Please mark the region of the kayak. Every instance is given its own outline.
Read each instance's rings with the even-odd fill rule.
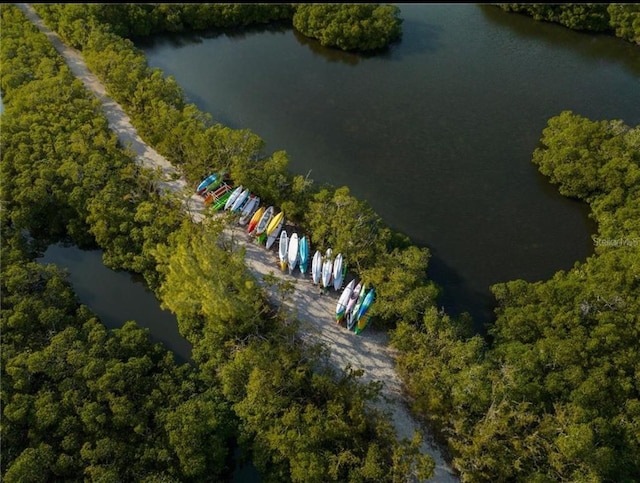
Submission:
[[[269,206],[264,212],[262,216],[255,227],[254,234],[259,237],[261,235],[266,231],[267,227],[271,220],[273,216],[275,208],[273,206]]]
[[[347,321],[349,321],[349,317],[353,309],[359,298],[360,293],[363,285],[359,282],[353,289],[351,293],[345,309],[345,317],[347,317]],[[347,327],[351,330],[353,326],[349,327]]]
[[[371,288],[366,295],[361,305],[360,306],[356,316],[356,326],[354,329],[355,333],[358,334],[362,332],[369,322],[368,311],[374,300],[375,294],[375,289]]]
[[[357,315],[367,293],[366,285],[367,284],[363,283],[358,296],[358,299],[349,314],[347,322],[347,327],[349,330],[353,329],[357,321]]]
[[[301,237],[299,243],[299,268],[301,273],[304,274],[306,273],[308,267],[309,255],[309,247],[308,240],[306,236]]]
[[[277,228],[279,223],[283,220],[284,220],[284,213],[285,212],[281,211],[279,213],[274,215],[269,222],[265,231],[266,234],[269,235]]]
[[[259,221],[263,215],[266,209],[263,205],[256,211],[255,211],[250,220],[248,224],[247,230],[250,235],[255,229]]]
[[[260,199],[257,195],[252,194],[247,201],[245,205],[241,211],[241,215],[238,223],[243,226],[247,224],[250,220],[253,215],[259,207]]]
[[[204,204],[207,206],[211,204],[216,202],[221,196],[232,189],[229,185],[223,184],[215,190],[208,192],[204,198]]]
[[[240,194],[230,206],[229,209],[232,213],[236,213],[240,211],[240,210],[244,205],[245,201],[246,202],[250,195],[250,191],[248,188],[243,191]]]
[[[280,267],[283,272],[287,269],[288,241],[288,236],[286,230],[282,230],[280,235],[279,246],[279,251]]]
[[[229,198],[232,194],[232,191],[228,191],[222,195],[214,204],[212,208],[215,211],[217,211],[224,207]]]
[[[219,187],[224,180],[226,175],[226,172],[222,171],[218,176],[218,178],[211,183],[202,191],[201,196],[204,196]]]
[[[284,226],[285,222],[285,218],[281,211],[282,216],[276,215],[275,220],[279,217],[279,221],[277,221],[276,225],[268,233],[266,243],[266,249],[270,249],[275,242]],[[272,222],[273,224],[273,219]]]
[[[345,315],[347,305],[353,291],[355,284],[356,279],[352,279],[347,285],[343,291],[338,301],[336,308],[336,322],[339,323],[342,321]]]
[[[196,194],[200,195],[204,194],[206,188],[213,183],[220,179],[221,181],[221,177],[219,177],[218,173],[213,173],[208,176],[203,180],[199,184],[196,189]]]
[[[314,255],[312,263],[312,279],[314,284],[319,284],[321,279],[322,267],[322,256],[319,250],[317,250]]]
[[[343,257],[340,252],[335,258],[333,265],[333,275],[332,273],[334,289],[337,291],[341,288],[343,281]]]
[[[331,283],[333,273],[332,272],[333,263],[332,252],[332,248],[328,248],[323,259],[322,268],[322,285],[325,289],[329,287]]]
[[[236,200],[243,192],[244,186],[240,185],[233,190],[230,196],[224,206],[224,210],[228,210],[233,204]]]
[[[298,262],[299,250],[299,239],[297,233],[293,233],[290,238],[289,241],[287,260],[288,264],[288,270],[290,275],[296,267]]]

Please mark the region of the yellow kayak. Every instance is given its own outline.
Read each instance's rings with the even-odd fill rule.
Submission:
[[[277,227],[280,222],[284,216],[284,214],[281,210],[279,213],[272,218],[267,227],[265,231],[266,235],[269,236]]]
[[[259,221],[263,215],[267,207],[263,206],[256,211],[250,220],[247,228],[248,232],[248,233],[252,233],[256,227]]]

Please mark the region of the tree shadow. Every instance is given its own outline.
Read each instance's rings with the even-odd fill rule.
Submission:
[[[195,44],[201,44],[204,40],[215,39],[219,37],[224,36],[232,40],[242,40],[252,35],[265,33],[285,35],[292,28],[291,24],[283,21],[252,26],[229,28],[215,28],[199,31],[180,32],[172,33],[168,32],[145,37],[138,37],[130,39],[137,45],[145,49],[150,49],[157,45],[166,43],[175,48],[180,48]]]
[[[487,330],[496,320],[495,312],[496,302],[488,286],[485,292],[480,292],[472,289],[467,281],[453,268],[444,261],[433,248],[429,248],[431,255],[428,270],[429,278],[437,284],[441,291],[436,303],[443,312],[454,319],[462,316],[466,313],[472,318],[471,326],[474,334],[486,336]]]
[[[577,31],[555,23],[538,21],[524,14],[504,11],[498,7],[490,5],[480,5],[480,10],[488,22],[501,28],[509,29],[518,37],[535,40],[559,49],[569,49],[574,54],[592,63],[597,65],[607,62],[619,64],[633,75],[640,76],[640,48],[633,43],[617,37],[612,34]],[[588,42],[576,41],[577,36],[586,36]]]

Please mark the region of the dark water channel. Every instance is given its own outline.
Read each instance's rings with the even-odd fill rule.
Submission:
[[[589,220],[587,205],[561,197],[530,161],[548,119],[567,109],[594,120],[621,119],[632,126],[640,122],[640,48],[611,36],[583,34],[484,5],[464,4],[400,5],[404,32],[402,40],[380,56],[366,57],[326,49],[287,28],[272,28],[238,34],[215,34],[159,37],[139,45],[152,65],[178,80],[189,100],[217,121],[234,128],[248,128],[265,140],[268,152],[283,150],[289,154],[291,170],[323,183],[350,187],[352,195],[367,200],[389,226],[410,236],[414,243],[431,249],[430,276],[445,290],[441,303],[449,313],[471,312],[479,328],[493,317],[494,300],[488,289],[491,284],[519,278],[530,281],[544,280],[592,254],[595,225]]]
[[[44,264],[54,264],[68,271],[69,279],[80,301],[95,313],[106,326],[111,329],[120,328],[125,322],[133,320],[141,327],[148,329],[151,338],[173,352],[178,363],[190,361],[192,348],[191,344],[179,334],[175,315],[168,311],[160,308],[159,302],[153,293],[147,288],[143,278],[128,272],[114,271],[102,264],[102,252],[98,250],[86,251],[73,246],[51,245],[37,262]],[[237,464],[231,479],[231,483],[257,483],[261,480],[256,468],[250,463],[243,463],[239,450],[235,449],[234,456]]]
[[[148,329],[151,337],[156,342],[162,343],[166,349],[173,351],[179,364],[190,360],[192,347],[190,343],[179,334],[176,316],[169,311],[161,309],[159,302],[154,293],[148,289],[142,277],[127,272],[111,270],[102,263],[102,252],[98,250],[82,250],[74,246],[50,245],[38,262],[45,264],[54,264],[68,271],[69,279],[80,301],[96,314],[104,325],[111,329],[120,328],[125,322],[133,320],[141,327]]]

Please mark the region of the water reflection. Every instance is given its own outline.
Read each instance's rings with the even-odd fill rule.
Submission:
[[[161,36],[153,36],[132,39],[137,46],[143,49],[156,47],[160,39],[162,44],[167,43],[175,48],[187,47],[196,44],[201,44],[206,40],[210,40],[223,37],[232,41],[240,41],[256,34],[285,34],[293,29],[288,22],[273,22],[268,24],[251,26],[240,28],[228,28],[212,29],[200,31],[173,33],[168,33]]]
[[[330,62],[340,62],[349,65],[357,65],[365,56],[361,54],[357,54],[343,51],[322,46],[317,39],[309,38],[293,28],[294,37],[300,45],[306,47],[316,56],[321,57]]]
[[[480,9],[486,20],[502,28],[507,29],[519,37],[543,43],[550,47],[571,50],[571,54],[580,56],[583,60],[593,63],[596,68],[603,63],[618,63],[631,73],[640,76],[640,47],[632,43],[618,38],[610,34],[597,34],[586,32],[579,32],[555,23],[537,21],[526,15],[510,12],[506,12],[494,6],[481,5]],[[583,35],[590,41],[586,42],[578,42],[574,41],[576,35]]]

